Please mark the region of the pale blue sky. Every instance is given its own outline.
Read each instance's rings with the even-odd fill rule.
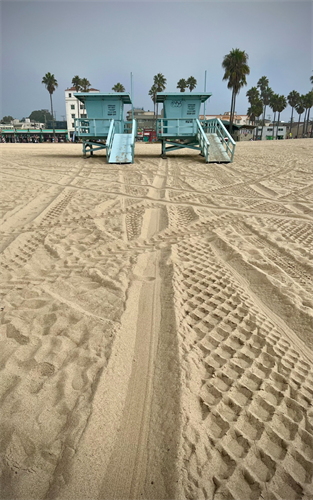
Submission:
[[[133,73],[134,106],[152,110],[154,105],[148,95],[155,73],[162,72],[167,79],[167,91],[175,92],[178,79],[193,76],[199,81],[195,92],[204,90],[204,73],[207,69],[207,91],[214,93],[206,109],[209,114],[218,114],[229,110],[231,95],[226,82],[222,82],[223,70],[221,66],[223,58],[233,48],[245,50],[249,56],[250,74],[247,79],[248,86],[242,89],[237,99],[236,111],[240,114],[245,114],[248,106],[246,92],[265,74],[269,79],[270,85],[276,93],[287,95],[292,89],[306,94],[311,88],[309,80],[313,70],[312,53],[312,2],[281,0],[260,2],[255,0],[243,1],[149,1],[65,1],[51,0],[29,1],[1,0],[1,115],[11,115],[15,118],[27,117],[35,109],[50,108],[49,94],[40,80],[48,70],[55,75],[59,85],[53,95],[54,105],[58,120],[65,114],[64,90],[70,86],[74,75],[88,78],[92,86],[103,92],[110,92],[113,85],[120,81],[130,93],[130,72]],[[289,120],[291,111],[289,107],[282,114],[282,120]]]

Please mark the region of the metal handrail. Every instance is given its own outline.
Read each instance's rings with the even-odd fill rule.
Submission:
[[[124,129],[124,133],[131,133],[132,131],[132,120],[128,121],[124,121],[123,124]]]
[[[112,149],[113,139],[114,139],[115,127],[114,119],[112,119],[110,123],[110,126],[106,143],[107,155],[107,163],[109,160]]]
[[[86,136],[95,137],[107,137],[108,133],[109,126],[111,122],[111,119],[103,118],[75,118],[75,131],[77,135],[82,137]],[[122,120],[114,120],[117,122],[122,122]]]
[[[90,120],[84,118],[84,119],[75,118],[74,121],[74,123],[75,131],[77,135],[88,134],[90,133]],[[88,132],[85,131],[88,130]]]
[[[209,147],[210,145],[207,136],[206,136],[204,131],[199,120],[200,119],[196,119],[197,127],[198,127],[197,134],[197,138],[198,138],[201,149],[205,157],[206,162],[208,162],[209,151]]]
[[[134,155],[135,143],[135,139],[137,132],[137,124],[135,119],[133,119],[132,122],[132,134],[131,138],[132,152],[132,164],[134,161]]]
[[[229,155],[232,162],[233,160],[236,143],[223,124],[220,119],[216,118],[205,122],[206,133],[216,133],[222,142],[226,149],[227,154]],[[228,141],[225,141],[225,136],[227,137]]]
[[[171,135],[173,130],[173,135],[181,135],[185,134],[187,136],[197,135],[197,128],[196,123],[197,119],[193,118],[163,118],[161,119],[157,119],[157,133],[161,135]],[[186,121],[191,122],[186,124]],[[192,131],[189,130],[192,126]],[[186,132],[183,131],[185,128]],[[169,128],[171,132],[168,131]]]

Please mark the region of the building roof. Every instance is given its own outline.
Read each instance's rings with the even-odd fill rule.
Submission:
[[[212,93],[198,92],[190,92],[186,93],[176,92],[168,93],[170,92],[158,92],[156,95],[156,102],[158,103],[162,103],[168,97],[178,98],[186,97],[187,95],[188,98],[193,97],[201,100],[201,102],[205,102],[209,97],[211,97]]]
[[[66,91],[76,91],[75,87],[70,87],[72,88],[67,88]],[[90,87],[89,91],[95,91],[99,92],[99,89],[91,88]]]
[[[256,126],[257,125],[253,125],[243,124],[241,125],[233,123],[232,128],[233,126],[233,130],[245,129],[249,130],[253,130]],[[230,124],[229,120],[221,120],[223,124],[227,130],[230,126]]]
[[[131,104],[131,100],[130,95],[129,93],[121,93],[117,92],[111,93],[103,93],[91,94],[88,92],[84,93],[75,93],[74,96],[75,97],[82,102],[84,102],[87,100],[99,100],[99,98],[102,100],[108,100],[117,99],[117,98],[121,99],[124,104]]]
[[[217,118],[224,119],[224,117],[226,117],[229,119],[225,121],[229,121],[230,118],[229,115],[225,114],[217,114],[211,115],[206,113],[206,119],[213,118]],[[237,119],[243,119],[248,118],[249,115],[242,115],[244,114],[238,115],[236,114],[234,118]],[[203,115],[200,115],[199,118],[202,119],[203,119]]]

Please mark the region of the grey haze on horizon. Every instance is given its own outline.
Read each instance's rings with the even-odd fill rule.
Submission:
[[[205,109],[208,114],[220,114],[230,109],[231,92],[227,88],[227,82],[222,82],[223,70],[221,65],[224,56],[233,48],[245,50],[249,56],[250,74],[247,79],[247,86],[242,89],[237,99],[236,111],[240,114],[246,114],[248,106],[246,91],[257,84],[259,77],[266,75],[273,90],[286,96],[293,90],[306,94],[311,88],[309,79],[312,74],[312,1],[279,0],[273,1],[162,1],[156,2],[145,0],[137,2],[127,1],[56,1],[52,0],[32,1],[1,0],[1,44],[2,48],[1,77],[1,107],[0,116],[11,115],[15,118],[27,117],[34,109],[50,109],[49,95],[41,81],[46,72],[54,73],[59,85],[53,96],[54,107],[58,120],[65,114],[65,89],[71,86],[71,81],[74,75],[88,78],[92,86],[103,92],[110,92],[114,83],[121,82],[130,93],[130,73],[133,72],[133,106],[153,110],[153,104],[148,92],[153,82],[153,76],[161,71],[167,79],[167,91],[175,92],[178,79],[193,76],[199,81],[195,91],[204,91],[204,73],[207,69],[207,91],[213,94]],[[286,121],[290,118],[291,110],[288,106],[280,118]],[[268,107],[266,115],[273,114]]]

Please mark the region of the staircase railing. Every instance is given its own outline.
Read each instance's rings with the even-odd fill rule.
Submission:
[[[231,136],[220,119],[216,118],[205,122],[205,129],[207,133],[216,133],[219,138],[224,146],[228,155],[230,156],[231,161],[233,161],[236,143]],[[227,138],[227,141],[224,139]]]
[[[115,124],[113,118],[110,123],[110,125],[106,143],[107,155],[107,162],[109,162],[110,155],[112,150],[112,146],[115,132]]]
[[[197,119],[196,118],[197,130],[197,137],[202,153],[205,157],[205,161],[208,162],[209,151],[209,147],[210,145],[207,137],[206,136],[204,131],[199,120]]]
[[[96,137],[103,138],[107,137],[108,132],[110,124],[111,119],[85,118],[75,118],[75,132],[78,137],[87,138],[91,138]]]
[[[160,119],[157,119],[157,135],[161,137],[164,136],[175,137],[184,136],[191,137],[197,135],[197,128],[196,119],[176,118],[164,118]]]
[[[132,153],[132,163],[134,162],[134,158],[135,142],[135,138],[137,134],[137,123],[135,119],[133,119],[132,122],[131,143]]]

